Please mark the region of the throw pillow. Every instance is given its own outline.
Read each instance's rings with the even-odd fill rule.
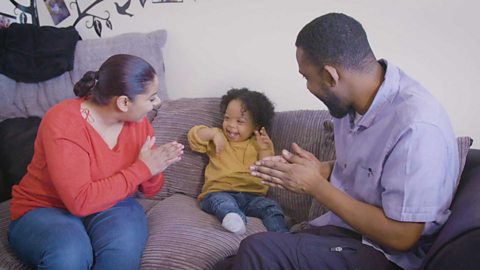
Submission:
[[[232,234],[224,229],[216,217],[201,210],[196,199],[180,194],[175,194],[152,207],[147,213],[150,228],[148,241],[143,252],[141,267],[143,269],[211,269],[219,261],[224,258],[235,254],[242,239],[253,234],[266,231],[260,219],[248,217],[247,232],[243,235]]]
[[[166,30],[157,30],[149,33],[127,33],[112,37],[96,39],[90,39],[79,41],[76,48],[75,57],[75,68],[70,72],[73,83],[77,82],[88,71],[93,70],[97,70],[104,61],[112,55],[117,54],[130,54],[138,56],[144,59],[152,65],[155,69],[159,78],[159,97],[163,100],[168,100],[165,81],[165,68],[162,49],[166,42]]]
[[[196,198],[200,192],[204,182],[204,170],[208,162],[208,156],[194,152],[190,148],[187,139],[187,134],[192,126],[202,124],[209,126],[221,127],[223,117],[220,112],[220,98],[185,98],[176,100],[169,100],[162,102],[152,123],[155,133],[157,145],[161,145],[172,141],[176,141],[185,145],[184,154],[181,161],[172,165],[164,171],[165,181],[164,188],[154,197],[157,199],[163,199],[170,196],[175,193],[181,193]]]
[[[333,124],[331,121],[331,117],[327,110],[299,110],[295,111],[276,112],[269,134],[275,146],[276,154],[280,154],[282,149],[291,150],[291,144],[294,142],[304,149],[312,153],[322,161],[331,160],[335,159],[335,150],[333,136]],[[276,188],[270,188],[268,196],[279,202],[283,209],[286,216],[290,217],[292,225],[308,219],[313,199],[308,195],[295,193],[284,189]]]

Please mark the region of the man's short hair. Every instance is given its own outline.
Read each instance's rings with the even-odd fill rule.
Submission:
[[[303,27],[299,33],[296,40],[295,45],[303,50],[312,62],[321,68],[327,64],[334,65],[338,65],[348,69],[360,70],[364,68],[365,60],[370,56],[374,57],[367,38],[366,33],[361,24],[353,18],[341,13],[329,13],[315,19]]]

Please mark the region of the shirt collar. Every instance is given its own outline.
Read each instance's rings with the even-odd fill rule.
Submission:
[[[386,68],[384,79],[377,92],[372,103],[367,111],[357,125],[362,127],[367,128],[372,125],[376,117],[385,105],[392,102],[399,90],[400,73],[398,68],[392,64],[388,64],[387,60],[381,59],[378,61],[382,63]],[[349,117],[355,117],[354,113]]]

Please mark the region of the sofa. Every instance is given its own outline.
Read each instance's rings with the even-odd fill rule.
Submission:
[[[206,156],[193,152],[189,149],[186,137],[191,126],[199,124],[219,126],[222,120],[219,110],[220,99],[216,97],[169,99],[165,85],[165,66],[161,50],[166,40],[166,31],[159,30],[149,33],[131,33],[109,38],[79,41],[76,48],[73,70],[44,82],[26,84],[14,81],[0,74],[0,125],[10,121],[3,132],[16,134],[19,126],[32,132],[21,153],[23,158],[31,158],[31,140],[38,125],[39,120],[50,106],[66,98],[73,97],[72,85],[85,71],[97,69],[108,56],[118,53],[128,53],[138,55],[152,63],[161,79],[160,93],[163,103],[148,116],[155,131],[158,145],[175,140],[186,146],[182,160],[165,170],[165,184],[161,191],[152,198],[144,198],[140,192],[135,196],[143,206],[148,219],[149,237],[141,262],[141,269],[210,269],[222,258],[235,254],[241,240],[247,236],[266,229],[258,218],[248,218],[247,231],[244,235],[236,235],[224,230],[217,219],[201,210],[196,199],[203,184],[203,173],[208,160]],[[460,165],[465,167],[459,181],[459,187],[452,205],[452,215],[441,231],[428,254],[422,269],[478,269],[480,265],[480,195],[480,153],[479,149],[469,149],[472,141],[469,137],[459,137],[458,142],[461,159]],[[276,112],[272,125],[269,131],[277,153],[284,148],[289,149],[292,142],[296,142],[322,160],[330,160],[335,158],[333,127],[330,116],[326,110],[298,110]],[[287,223],[292,232],[308,227],[308,222],[329,210],[307,195],[293,193],[279,188],[270,188],[267,196],[278,201],[284,210]],[[9,200],[0,203],[0,269],[29,269],[16,258],[9,246],[6,234],[9,222]],[[0,181],[6,181],[4,172],[0,171]],[[21,136],[13,135],[12,140],[21,139]],[[24,161],[18,168],[25,171]],[[11,145],[11,141],[0,141],[0,143]],[[21,125],[10,125],[13,122],[21,122]],[[10,158],[9,162],[14,163],[15,158]]]

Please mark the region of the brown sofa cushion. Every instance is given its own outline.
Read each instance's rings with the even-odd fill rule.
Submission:
[[[143,254],[141,266],[142,269],[211,269],[215,263],[228,256],[235,254],[242,239],[249,235],[266,230],[259,218],[248,218],[247,231],[245,235],[237,235],[225,230],[216,217],[201,210],[196,199],[180,194],[175,194],[152,207],[147,213],[150,231],[148,241]]]
[[[172,165],[164,171],[165,179],[165,184],[161,191],[154,197],[157,199],[163,199],[175,193],[181,193],[196,199],[199,194],[204,181],[204,170],[208,160],[207,156],[192,151],[188,145],[187,136],[189,129],[195,125],[202,124],[209,126],[220,126],[223,119],[219,110],[220,98],[186,98],[182,99],[163,101],[152,123],[155,133],[157,146],[172,141],[177,141],[185,145],[184,154],[181,161]]]

